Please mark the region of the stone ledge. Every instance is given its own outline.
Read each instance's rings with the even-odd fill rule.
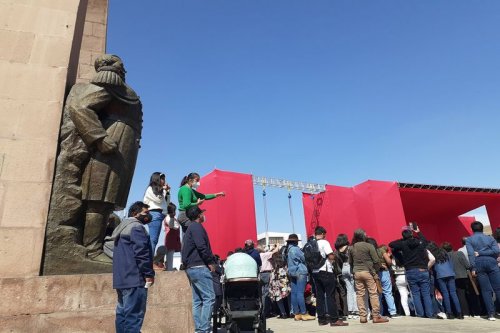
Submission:
[[[112,274],[90,274],[86,275],[46,276],[27,278],[0,278],[0,332],[114,332],[114,317],[116,302],[116,293],[112,288]],[[149,291],[147,312],[142,332],[158,332],[181,333],[193,331],[191,303],[191,291],[185,272],[167,272],[159,271],[157,275],[155,284]]]

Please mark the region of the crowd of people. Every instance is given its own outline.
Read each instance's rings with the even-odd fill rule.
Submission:
[[[427,240],[416,225],[405,227],[401,239],[395,240],[386,245],[378,243],[361,229],[355,231],[350,242],[345,234],[338,235],[333,247],[326,239],[326,230],[322,227],[316,228],[314,237],[310,238],[301,250],[298,246],[299,238],[292,233],[281,251],[275,249],[261,252],[262,261],[272,253],[271,260],[270,283],[263,279],[263,283],[270,291],[266,315],[281,318],[292,317],[296,320],[309,320],[316,315],[319,325],[347,326],[349,320],[355,319],[361,322],[385,323],[392,319],[411,316],[435,319],[462,319],[466,317],[485,318],[493,322],[500,313],[500,227],[495,232],[494,237],[483,234],[483,223],[476,221],[471,224],[472,235],[463,239],[463,248],[454,250],[448,241],[438,246],[435,242]],[[260,272],[268,272],[267,267]]]
[[[301,249],[298,235],[290,234],[285,244],[276,244],[270,248],[256,247],[253,240],[247,240],[242,246],[226,254],[245,253],[257,263],[262,289],[263,315],[298,321],[317,320],[319,325],[348,326],[350,320],[357,320],[361,323],[386,323],[390,320],[408,316],[436,319],[463,319],[467,317],[484,317],[493,322],[500,311],[500,227],[495,232],[495,238],[484,234],[482,223],[476,221],[471,224],[472,236],[463,239],[463,247],[454,250],[448,241],[439,245],[426,239],[416,224],[404,228],[401,239],[395,240],[386,245],[380,244],[361,229],[355,230],[351,240],[344,234],[338,234],[333,245],[326,239],[327,230],[319,225]],[[199,207],[204,201],[224,196],[224,192],[205,194],[198,192],[200,176],[196,173],[190,173],[182,180],[178,196],[179,212],[176,217],[177,206],[170,201],[170,188],[163,173],[152,174],[143,202],[135,202],[129,210],[129,217],[115,229],[110,239],[114,244],[113,265],[113,283],[118,295],[116,322],[117,332],[126,331],[124,327],[141,328],[146,308],[147,288],[154,283],[154,267],[172,271],[173,253],[181,251],[182,265],[191,283],[193,302],[193,316],[196,332],[212,332],[211,319],[220,307],[222,294],[221,282],[224,266],[218,255],[213,254],[208,235],[203,226],[205,210]],[[166,230],[165,245],[153,256],[162,226]]]

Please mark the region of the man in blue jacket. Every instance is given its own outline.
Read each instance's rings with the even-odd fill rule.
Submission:
[[[480,221],[475,221],[470,225],[474,234],[466,239],[466,244],[469,260],[471,267],[472,274],[476,275],[480,286],[481,292],[488,314],[488,320],[495,321],[495,307],[493,301],[492,294],[495,293],[498,300],[500,298],[500,270],[497,264],[497,259],[499,255],[500,251],[497,243],[493,237],[483,234],[483,225]]]
[[[181,252],[182,262],[190,282],[192,290],[192,310],[196,333],[207,333],[211,332],[211,320],[212,310],[215,300],[215,296],[211,272],[214,272],[216,267],[214,256],[212,252],[208,235],[202,224],[205,220],[204,211],[197,206],[187,208],[186,215],[191,222],[183,238],[183,244]]]
[[[153,255],[149,236],[144,226],[151,221],[151,216],[148,211],[148,205],[138,201],[131,205],[129,209],[128,217],[121,222],[114,231],[111,237],[114,241],[113,260],[113,288],[116,289],[118,296],[118,303],[116,309],[116,316],[115,325],[117,333],[139,333],[141,329],[146,311],[147,293],[147,288],[154,283]]]
[[[262,263],[261,259],[260,254],[255,248],[255,246],[253,240],[250,239],[245,241],[244,248],[245,252],[251,256],[256,262],[259,270],[261,269]]]

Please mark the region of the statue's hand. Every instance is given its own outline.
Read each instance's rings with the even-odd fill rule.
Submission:
[[[101,140],[97,142],[97,148],[101,153],[106,154],[110,154],[117,151],[118,147],[116,142],[110,138],[106,137]]]

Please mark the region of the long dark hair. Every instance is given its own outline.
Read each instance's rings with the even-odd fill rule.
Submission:
[[[200,179],[200,175],[198,173],[192,172],[182,178],[180,185],[181,187],[186,184],[191,180],[194,179]]]
[[[348,238],[346,234],[339,234],[337,237],[337,238],[334,245],[335,249],[338,250],[343,247],[350,244],[349,243]]]
[[[356,229],[354,232],[353,237],[351,243],[353,245],[358,242],[362,242],[366,241],[366,232],[362,229]]]
[[[431,241],[427,246],[427,248],[435,258],[436,259],[436,263],[443,263],[449,260],[449,258],[447,252],[442,248],[438,247],[436,243]]]
[[[154,172],[151,176],[149,185],[152,189],[153,193],[158,196],[163,196],[163,189],[161,183],[161,179],[165,180],[165,174],[164,174],[160,172]]]
[[[375,239],[370,237],[371,238],[367,238],[366,241],[368,243],[374,246],[375,249],[378,249],[378,245],[376,240]]]
[[[284,268],[286,266],[286,262],[283,259],[283,257],[281,253],[280,252],[282,251],[278,252],[277,252],[272,255],[272,264],[274,269]]]

